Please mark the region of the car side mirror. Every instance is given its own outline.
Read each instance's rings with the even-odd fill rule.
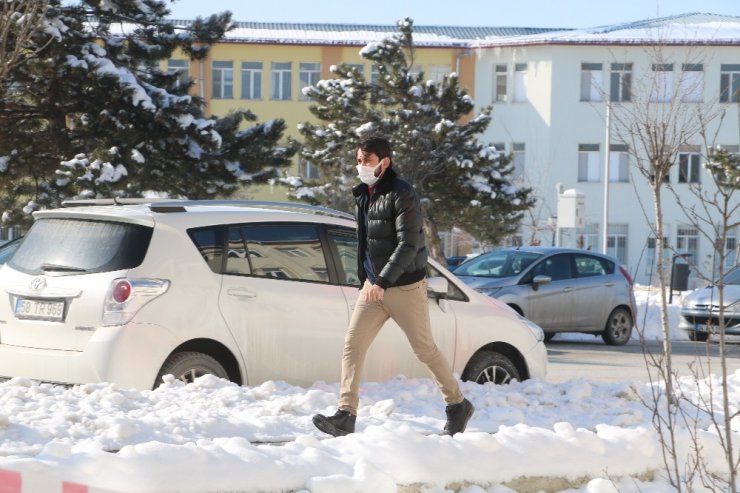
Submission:
[[[532,286],[534,290],[538,289],[540,285],[548,284],[548,283],[552,282],[552,278],[550,276],[542,275],[538,275],[533,278],[532,282]]]
[[[440,276],[432,277],[427,279],[427,296],[437,300],[442,299],[446,299],[449,285],[449,281],[444,277]]]

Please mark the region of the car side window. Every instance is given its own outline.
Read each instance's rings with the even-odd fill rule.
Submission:
[[[201,255],[212,271],[221,274],[223,255],[223,228],[219,226],[208,227],[188,230],[188,234],[195,245],[198,249]]]
[[[225,274],[251,274],[252,272],[250,261],[244,237],[242,233],[242,227],[238,226],[232,226],[228,228],[227,245],[227,252],[226,259]]]
[[[577,277],[584,277],[601,276],[613,273],[614,271],[614,267],[611,262],[607,261],[608,260],[586,255],[577,255],[574,255]]]
[[[468,297],[451,281],[447,277],[448,281],[447,299],[449,300],[466,302],[469,301]],[[435,268],[431,264],[427,264],[427,277],[445,277]]]
[[[255,224],[243,226],[241,230],[242,235],[246,242],[251,274],[258,277],[263,277],[328,283],[329,279],[326,261],[317,226],[309,224]]]
[[[330,229],[328,232],[328,239],[335,248],[339,258],[338,275],[340,284],[360,287],[360,281],[357,272],[358,265],[357,260],[357,239],[354,230],[336,229]]]
[[[572,277],[571,273],[570,256],[567,254],[559,254],[546,258],[533,267],[531,277],[542,275],[549,276],[554,281],[569,279]]]

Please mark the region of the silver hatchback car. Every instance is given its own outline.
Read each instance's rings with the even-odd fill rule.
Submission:
[[[623,345],[630,339],[634,322],[635,304],[632,278],[615,258],[586,250],[551,247],[521,247],[497,250],[479,256],[460,265],[453,273],[476,290],[504,302],[522,315],[539,325],[546,332],[546,341],[559,332],[575,332],[599,334],[608,345]]]
[[[681,315],[679,328],[685,331],[692,341],[706,341],[711,334],[718,334],[720,330],[719,323],[719,293],[715,284],[691,292],[682,300]],[[729,335],[740,335],[740,267],[736,267],[725,275],[723,296],[725,328],[725,333]]]

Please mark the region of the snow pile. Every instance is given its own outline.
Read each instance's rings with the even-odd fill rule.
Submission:
[[[338,383],[316,382],[310,389],[273,381],[254,387],[243,387],[206,375],[189,386],[170,378],[155,391],[135,391],[108,384],[92,384],[66,388],[19,378],[0,384],[0,481],[5,473],[22,474],[26,492],[60,491],[60,483],[88,485],[92,491],[144,493],[248,492],[379,493],[400,491],[482,493],[565,491],[569,493],[664,493],[673,491],[661,473],[664,461],[650,413],[639,397],[650,398],[651,384],[627,381],[607,383],[579,378],[557,384],[533,380],[502,386],[462,383],[462,390],[477,408],[466,432],[452,437],[438,434],[445,422],[444,406],[432,380],[398,377],[386,383],[367,382],[362,385],[357,434],[329,439],[314,428],[310,419],[315,412],[333,413],[337,399]],[[725,458],[708,415],[697,412],[703,455],[714,473],[721,473]],[[690,403],[710,398],[719,406],[718,379],[713,374],[703,381],[680,378],[681,391]],[[740,369],[728,377],[736,444],[740,439]],[[637,289],[648,338],[659,334],[651,294],[645,289]],[[692,444],[689,431],[682,425],[675,431],[681,454],[686,457]],[[672,305],[669,315],[677,315],[677,305]],[[716,392],[710,396],[708,382],[713,384]]]

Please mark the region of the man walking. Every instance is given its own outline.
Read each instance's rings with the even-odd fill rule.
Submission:
[[[413,187],[398,176],[392,168],[391,145],[387,139],[374,136],[361,139],[356,152],[358,176],[362,182],[352,190],[355,199],[358,237],[358,275],[363,284],[345,337],[338,409],[334,416],[314,415],[313,422],[318,429],[335,437],[354,432],[359,398],[359,388],[365,357],[371,343],[388,318],[392,318],[405,333],[417,358],[429,368],[446,404],[447,421],[443,432],[451,435],[464,431],[475,407],[464,398],[447,362],[436,346],[431,333],[426,280],[427,253],[422,225],[422,213],[419,199]]]

